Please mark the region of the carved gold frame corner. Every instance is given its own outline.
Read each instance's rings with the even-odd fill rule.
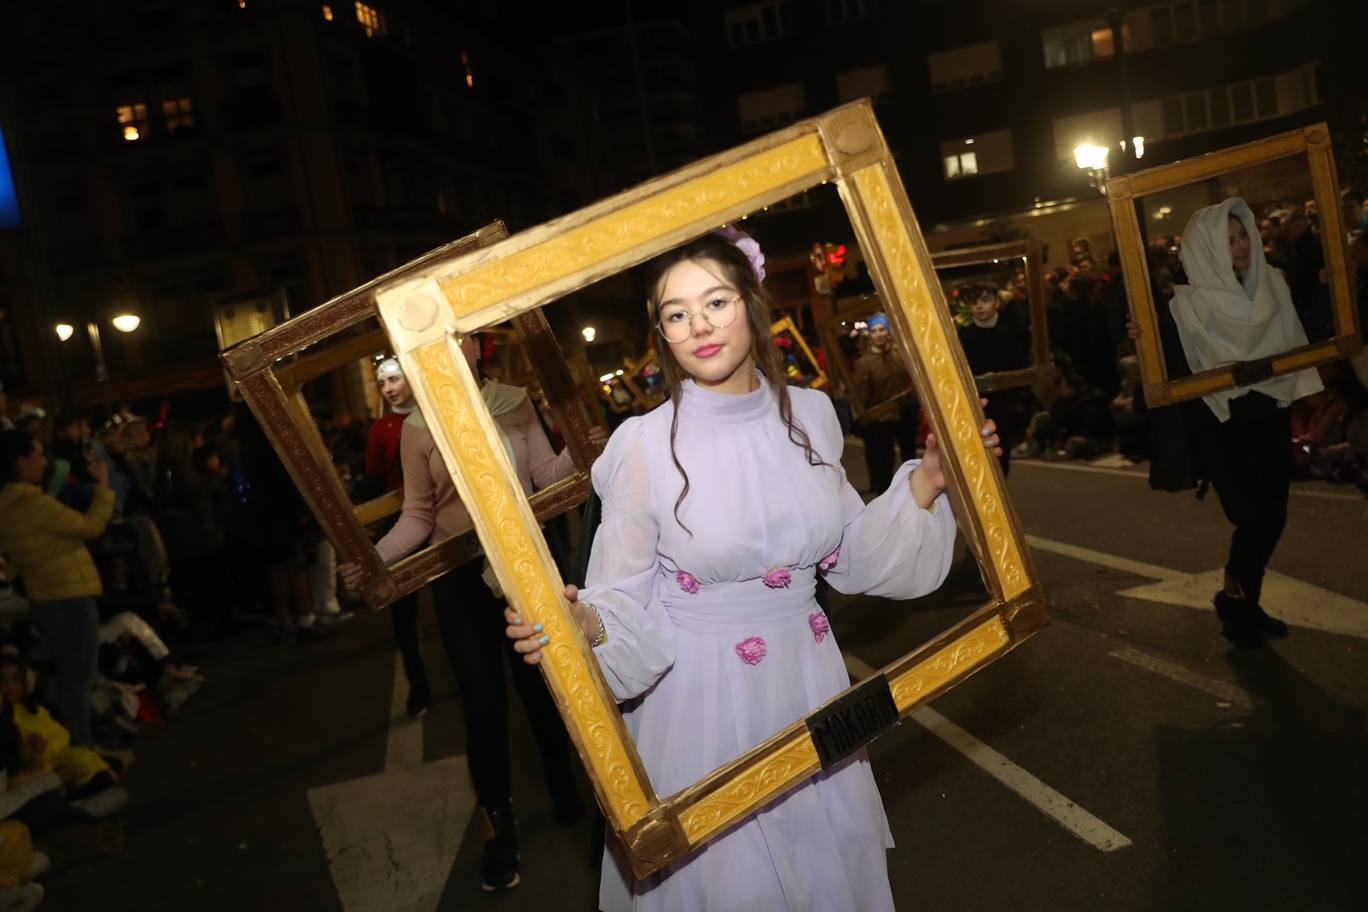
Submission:
[[[710,841],[834,761],[819,738],[822,708],[674,795],[657,795],[589,646],[569,613],[558,572],[457,342],[459,336],[522,314],[826,180],[836,182],[891,318],[932,427],[941,441],[953,507],[984,574],[991,601],[964,620],[833,701],[876,697],[894,709],[892,723],[1009,651],[1048,623],[1049,609],[997,461],[986,452],[979,431],[984,418],[930,259],[887,145],[866,99],[694,164],[543,226],[479,249],[446,257],[380,288],[377,296],[383,321],[504,592],[523,617],[543,625],[551,640],[540,667],[594,785],[609,825],[622,841],[635,876],[645,877]]]
[[[365,527],[401,511],[403,491],[390,492],[360,505],[351,501],[303,395],[303,385],[339,367],[392,347],[383,328],[348,337],[348,332],[378,315],[374,294],[383,284],[423,271],[433,263],[485,247],[508,236],[503,222],[495,222],[221,352],[219,360],[258,420],[341,561],[362,566],[360,590],[370,606],[378,609],[481,553],[478,539],[469,528],[386,567]],[[514,320],[517,335],[535,366],[574,459],[576,473],[532,496],[538,519],[550,519],[585,501],[591,488],[588,471],[599,450],[588,439],[588,421],[575,384],[544,315],[532,310]],[[336,344],[310,352],[313,347],[330,340]]]
[[[1160,338],[1159,321],[1148,263],[1145,234],[1135,207],[1138,198],[1280,159],[1302,157],[1308,161],[1314,195],[1318,205],[1337,334],[1329,339],[1305,345],[1268,359],[1260,376],[1279,376],[1351,356],[1362,349],[1363,341],[1351,289],[1337,174],[1329,127],[1323,122],[1234,147],[1107,180],[1106,191],[1124,274],[1132,319],[1141,328],[1136,350],[1146,399],[1151,408],[1176,403],[1238,387],[1233,365],[1175,379],[1169,377]]]

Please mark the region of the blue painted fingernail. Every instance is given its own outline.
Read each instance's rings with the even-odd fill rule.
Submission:
[[[544,625],[540,623],[536,623],[533,628],[535,633],[541,633],[544,629]]]
[[[520,615],[515,615],[513,619],[513,625],[522,625],[523,621]]]
[[[550,637],[544,634],[539,640],[540,645],[544,646],[549,644],[550,640]]]

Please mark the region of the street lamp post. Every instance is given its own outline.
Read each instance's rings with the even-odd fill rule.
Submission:
[[[1097,145],[1088,140],[1074,148],[1074,157],[1077,167],[1089,175],[1090,185],[1097,189],[1104,197],[1106,193],[1106,181],[1109,175],[1108,163],[1109,149],[1105,146]]]
[[[86,325],[87,334],[90,341],[95,360],[95,372],[94,379],[103,386],[107,405],[111,402],[113,397],[109,373],[104,353],[99,321],[87,320]],[[121,313],[112,318],[111,322],[115,329],[122,333],[128,334],[138,329],[142,321],[138,315],[130,313]],[[59,323],[54,325],[54,330],[60,342],[64,343],[71,339],[75,332],[75,327],[68,323]]]

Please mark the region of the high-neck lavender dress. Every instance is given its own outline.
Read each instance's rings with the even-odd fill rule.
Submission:
[[[762,378],[759,390],[740,396],[715,393],[684,383],[675,451],[689,478],[689,493],[674,514],[683,481],[669,451],[674,402],[622,424],[593,468],[593,483],[604,505],[582,599],[599,608],[609,637],[595,652],[623,711],[656,793],[671,795],[806,715],[850,684],[842,656],[813,594],[819,571],[839,591],[908,599],[939,587],[951,563],[956,526],[944,496],[929,511],[918,508],[907,484],[913,462],[899,469],[888,492],[865,506],[841,469],[843,439],[832,404],[823,392],[791,388],[793,414],[826,466],[813,466],[787,435],[774,390]],[[868,761],[863,751],[769,805],[702,850],[636,885],[610,836],[603,867],[600,904],[602,910],[875,912],[893,908],[884,855],[893,843]]]

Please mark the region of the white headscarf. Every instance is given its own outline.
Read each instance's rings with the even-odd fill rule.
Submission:
[[[1232,198],[1194,212],[1183,232],[1179,255],[1189,284],[1177,286],[1169,307],[1175,319],[1188,365],[1194,373],[1281,354],[1308,342],[1283,275],[1266,263],[1253,213],[1243,199]],[[1284,405],[1324,389],[1316,371],[1307,369],[1247,386],[1202,397],[1221,423],[1230,419],[1229,401],[1256,390]],[[1242,279],[1235,273],[1230,248],[1228,218],[1239,218],[1250,239],[1250,264]]]
[[[389,357],[379,362],[376,366],[375,370],[377,381],[382,381],[388,377],[393,376],[404,377],[404,373],[401,365],[397,358]],[[400,415],[408,415],[416,409],[412,403],[407,406],[390,406],[393,412]]]

